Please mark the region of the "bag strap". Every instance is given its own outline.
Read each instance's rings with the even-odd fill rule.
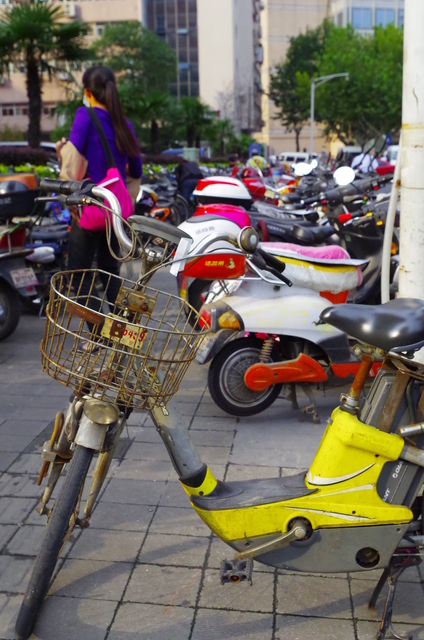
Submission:
[[[87,110],[92,123],[97,132],[99,136],[105,153],[107,164],[108,169],[112,168],[116,168],[116,164],[109,144],[108,142],[98,115],[94,108],[90,107]]]

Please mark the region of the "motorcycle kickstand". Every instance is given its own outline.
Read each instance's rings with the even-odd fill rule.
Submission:
[[[302,413],[308,415],[312,415],[312,420],[314,424],[320,423],[320,418],[317,410],[314,392],[313,391],[309,383],[305,383],[300,385],[303,391],[308,398],[310,403],[307,407],[302,408]]]
[[[287,394],[287,399],[291,402],[292,406],[292,410],[298,410],[298,406],[296,388],[296,384],[291,383],[293,384],[288,385],[290,386],[290,391],[288,395]]]
[[[379,630],[376,635],[376,640],[385,640],[387,629],[395,640],[412,640],[412,636],[408,635],[402,635],[395,632],[393,627],[392,620],[394,600],[399,577],[409,566],[416,566],[421,563],[421,557],[410,554],[401,567],[391,564],[389,568],[385,569],[370,599],[368,607],[373,609],[386,579],[389,588],[385,603]]]

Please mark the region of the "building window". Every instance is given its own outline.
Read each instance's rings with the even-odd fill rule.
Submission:
[[[400,27],[404,25],[404,9],[399,9],[398,12],[398,27]]]
[[[343,27],[343,13],[341,12],[337,14],[337,26],[339,27]]]
[[[165,16],[163,15],[157,15],[156,18],[156,34],[160,37],[162,37],[166,35],[165,22]]]
[[[354,29],[368,30],[372,28],[372,12],[371,8],[352,8],[352,25]]]
[[[375,22],[376,26],[386,27],[390,24],[395,24],[395,13],[394,9],[376,9],[375,16]]]
[[[106,25],[106,23],[96,23],[94,28],[94,32],[96,37],[101,37],[104,33]]]
[[[3,107],[2,110],[2,116],[14,116],[15,114],[15,108],[13,107]]]

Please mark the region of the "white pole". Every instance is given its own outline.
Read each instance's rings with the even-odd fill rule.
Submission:
[[[424,64],[424,40],[422,30],[424,23],[424,0],[405,0],[403,80],[402,122],[401,192],[400,241],[399,261],[400,265],[399,275],[399,296],[424,299],[424,78],[423,74]]]
[[[391,249],[393,236],[393,232],[400,187],[400,176],[402,149],[402,133],[400,134],[399,147],[390,198],[386,219],[382,257],[381,280],[381,304],[390,301],[390,277]]]
[[[310,107],[310,154],[314,153],[313,152],[314,134],[314,106],[315,84],[315,78],[311,78],[311,84]]]

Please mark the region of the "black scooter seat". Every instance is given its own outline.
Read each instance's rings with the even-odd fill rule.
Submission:
[[[68,225],[55,225],[49,226],[45,225],[45,226],[34,227],[31,232],[33,240],[38,241],[58,241],[67,238],[69,235]]]
[[[299,225],[293,225],[290,231],[296,241],[302,244],[312,245],[313,244],[319,244],[325,242],[329,237],[335,233],[335,228],[331,225],[313,227],[307,227]]]
[[[391,350],[397,352],[412,352],[424,346],[424,301],[417,299],[399,298],[380,305],[373,306],[366,305],[345,304],[327,308],[320,314],[320,319],[364,343],[387,351]]]

